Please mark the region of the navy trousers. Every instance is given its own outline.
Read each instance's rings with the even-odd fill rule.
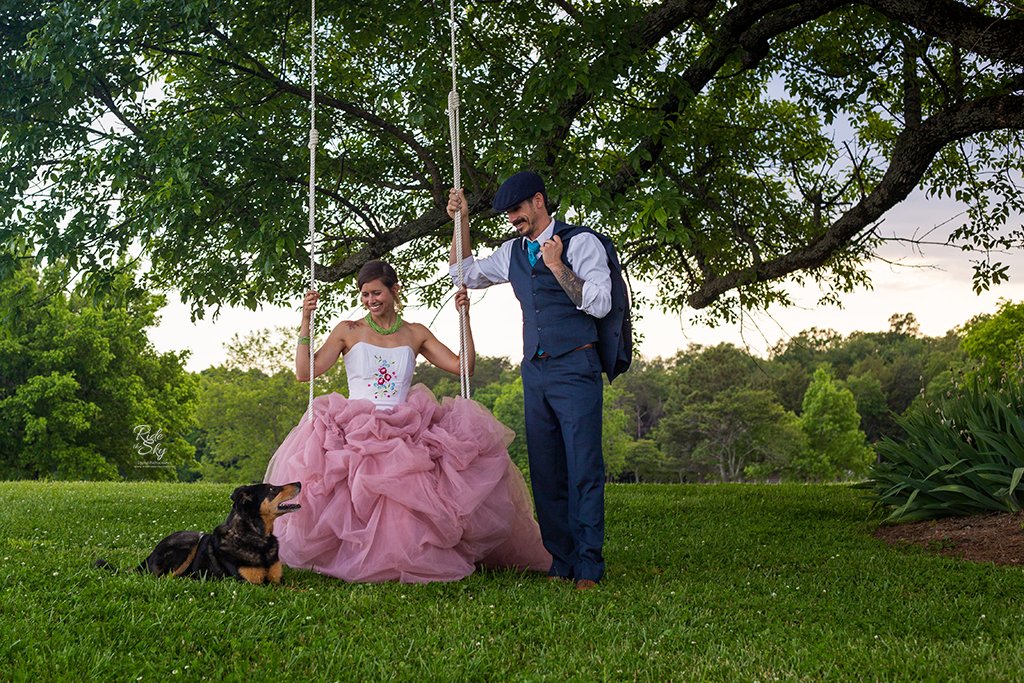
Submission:
[[[602,421],[603,385],[599,356],[594,348],[576,350],[559,357],[525,359],[521,365],[524,393],[526,437],[534,501],[544,545],[554,558],[550,575],[578,580],[587,579],[599,582],[604,572],[603,544],[604,536],[604,490],[605,472],[602,451]]]

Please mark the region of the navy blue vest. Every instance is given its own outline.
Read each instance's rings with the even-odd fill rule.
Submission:
[[[552,356],[560,356],[584,345],[598,342],[596,319],[576,307],[539,255],[536,264],[531,266],[524,240],[518,238],[512,246],[509,270],[509,280],[521,304],[523,315],[524,359],[532,359],[540,349]],[[562,261],[567,264],[567,241],[563,239]],[[556,234],[569,226],[557,221],[555,228]]]

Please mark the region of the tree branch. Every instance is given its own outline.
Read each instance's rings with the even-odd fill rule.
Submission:
[[[352,104],[318,92],[317,104],[339,110],[371,125],[374,129],[387,134],[403,142],[421,161],[428,170],[435,193],[439,196],[444,192],[440,179],[442,175],[431,151],[419,143],[413,134],[394,123]],[[309,89],[292,83],[276,75],[256,58],[237,48],[229,38],[216,29],[211,27],[211,35],[224,42],[237,54],[253,65],[248,67],[234,61],[212,57],[202,53],[171,48],[162,45],[146,44],[146,48],[165,54],[196,57],[237,71],[257,77],[283,91],[308,101],[313,97]]]
[[[667,0],[645,15],[638,25],[624,31],[624,35],[629,36],[627,45],[617,45],[603,53],[596,61],[624,54],[649,51],[682,25],[696,18],[705,18],[715,6],[714,0]],[[564,122],[562,126],[555,127],[539,146],[534,158],[543,159],[546,167],[554,167],[561,146],[571,129],[573,123],[583,109],[592,99],[593,93],[587,90],[580,89],[571,97],[560,104],[555,111]]]
[[[109,86],[102,77],[94,75],[96,83],[96,87],[92,91],[115,116],[124,125],[136,136],[141,137],[142,133],[141,129],[128,119],[114,101],[110,93]]]
[[[728,11],[719,23],[717,31],[709,36],[704,50],[682,74],[673,91],[665,94],[661,107],[665,127],[671,126],[685,109],[716,75],[732,54],[743,52],[743,68],[750,69],[767,55],[767,46],[769,40],[818,17],[844,4],[843,0],[811,0],[792,6],[783,1],[767,0],[763,2],[742,3]],[[614,197],[623,194],[639,182],[657,161],[665,148],[660,135],[652,134],[642,139],[622,163],[618,172],[601,187]]]
[[[927,34],[941,39],[964,50],[992,60],[1024,65],[1024,20],[993,17],[956,0],[901,0],[897,2],[890,0],[859,0],[858,4],[870,7],[890,19],[907,24]]]
[[[835,221],[825,233],[806,246],[756,266],[734,271],[707,281],[689,297],[688,304],[697,310],[711,305],[724,293],[734,288],[753,283],[779,279],[797,271],[819,268],[860,232],[880,218],[884,213],[908,196],[918,184],[936,155],[944,146],[975,134],[1008,128],[1024,127],[1024,96],[1006,95],[986,98],[943,111],[933,116],[916,128],[904,130],[897,139],[892,155],[893,161],[881,180],[871,193]]]
[[[367,244],[360,250],[330,265],[317,264],[315,268],[315,278],[322,281],[335,282],[356,273],[366,261],[382,258],[395,249],[419,237],[432,233],[445,224],[452,222],[444,208],[432,207],[415,219],[365,240]]]

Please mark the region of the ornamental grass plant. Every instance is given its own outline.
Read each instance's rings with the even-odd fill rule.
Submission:
[[[897,420],[906,432],[906,437],[898,441],[886,438],[876,445],[881,460],[872,466],[868,481],[860,485],[870,490],[872,501],[892,509],[887,521],[899,522],[954,516],[968,516],[993,512],[1022,510],[1021,482],[1024,471],[1024,390],[1021,383],[1024,374],[1015,370],[995,383],[971,374],[952,391],[938,401]]]

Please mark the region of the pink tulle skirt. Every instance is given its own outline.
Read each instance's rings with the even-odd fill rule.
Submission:
[[[477,565],[547,572],[552,558],[543,547],[524,479],[506,452],[514,434],[474,400],[444,398],[440,404],[425,386],[412,387],[407,401],[392,409],[377,410],[369,399],[350,400],[336,393],[314,399],[311,420],[304,418],[290,433],[269,464],[265,481],[275,484],[301,482],[300,509],[279,518],[274,525],[283,564],[297,568],[310,569],[350,582],[400,581],[410,583],[459,580],[471,574]]]

